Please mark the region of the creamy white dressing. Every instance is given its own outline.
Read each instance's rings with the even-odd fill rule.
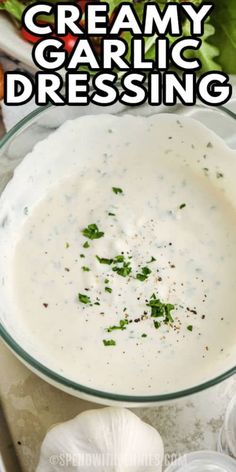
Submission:
[[[46,140],[38,144],[32,153],[26,157],[2,196],[1,219],[4,223],[0,233],[2,294],[5,310],[2,315],[4,323],[23,347],[48,367],[66,377],[89,387],[120,394],[150,395],[168,393],[191,387],[217,376],[235,365],[236,301],[236,192],[234,182],[236,167],[236,153],[229,150],[219,138],[196,121],[171,115],[162,115],[146,118],[126,116],[121,118],[105,116],[81,118],[67,123]],[[148,305],[153,294],[164,303],[173,304],[175,308],[171,312],[174,321],[164,323],[162,318],[154,318]],[[125,277],[113,270],[117,263],[102,264],[96,257],[112,259],[122,255],[132,271]],[[104,235],[98,239],[91,240],[83,235],[83,229],[94,223]],[[151,271],[143,281],[136,279],[144,267]],[[78,298],[78,294],[88,297],[85,304]],[[113,186],[122,189],[122,193],[114,192]],[[122,322],[124,329],[113,329]]]

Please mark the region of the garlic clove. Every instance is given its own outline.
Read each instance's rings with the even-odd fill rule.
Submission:
[[[64,470],[68,472],[114,472],[161,472],[164,455],[164,449],[162,440],[158,432],[152,427],[144,422],[132,412],[124,408],[109,407],[84,412],[71,420],[53,427],[47,434],[42,444],[40,458],[36,472],[54,472]]]

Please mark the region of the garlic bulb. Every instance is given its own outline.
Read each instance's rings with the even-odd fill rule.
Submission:
[[[47,434],[42,445],[40,459],[36,472],[54,472],[64,470],[68,472],[111,472],[146,472],[161,472],[164,453],[163,442],[158,432],[152,427],[141,420],[132,412],[123,408],[108,407],[84,412],[71,420],[53,427]]]

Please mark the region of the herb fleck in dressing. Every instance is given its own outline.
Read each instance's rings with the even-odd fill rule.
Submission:
[[[150,118],[128,117],[117,118],[105,116],[89,117],[69,122],[43,142],[23,161],[22,170],[14,178],[16,188],[21,185],[22,175],[31,172],[34,184],[42,189],[30,201],[24,200],[21,220],[16,223],[18,236],[15,242],[11,267],[11,295],[14,300],[14,313],[37,351],[38,358],[63,375],[82,384],[99,389],[126,394],[159,394],[185,389],[215,377],[234,365],[236,321],[234,310],[236,302],[236,218],[235,214],[236,194],[233,176],[236,171],[236,156],[215,135],[198,123],[188,118],[177,119],[176,115],[163,115]],[[44,161],[38,157],[46,152],[47,156]],[[38,162],[36,171],[30,162]],[[23,212],[27,204],[28,213]]]

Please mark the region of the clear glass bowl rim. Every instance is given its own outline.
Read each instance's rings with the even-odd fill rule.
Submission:
[[[209,450],[202,450],[198,451],[195,451],[187,453],[180,457],[168,466],[165,472],[183,472],[186,470],[192,471],[195,470],[195,466],[197,466],[199,471],[201,466],[206,464],[203,463],[207,460],[207,465],[210,465],[208,461],[218,461],[217,466],[223,466],[222,470],[226,471],[225,467],[231,466],[235,466],[235,462],[234,459],[224,453],[221,453],[217,451]],[[181,465],[181,461],[183,461],[183,465]]]
[[[236,365],[232,368],[224,373],[210,380],[190,388],[166,394],[146,396],[141,396],[118,394],[101,391],[85,386],[68,379],[45,366],[33,357],[20,346],[11,336],[0,322],[0,336],[5,343],[23,363],[28,364],[32,369],[51,381],[55,382],[63,387],[73,391],[78,392],[77,396],[79,396],[79,392],[87,396],[108,401],[130,404],[153,404],[176,400],[205,390],[218,384],[227,379],[236,373]],[[49,109],[57,108],[50,104],[49,105],[39,107],[30,113],[16,124],[10,131],[6,133],[0,141],[0,150],[21,130],[38,116]],[[236,126],[236,114],[223,105],[215,108],[217,108],[235,120]],[[207,108],[203,103],[202,107]]]

